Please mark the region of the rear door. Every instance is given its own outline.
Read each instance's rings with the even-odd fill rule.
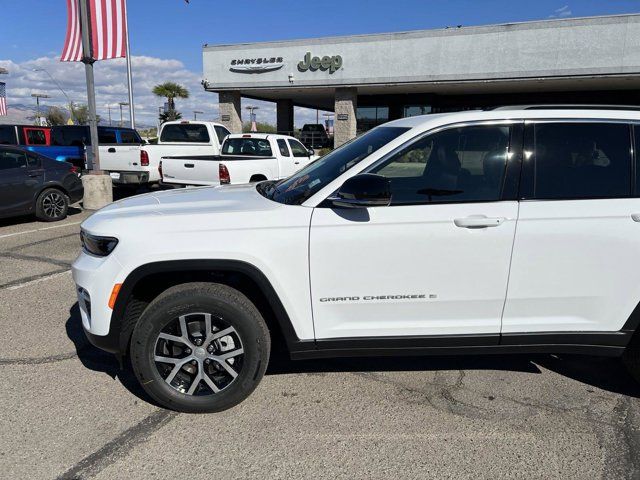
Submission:
[[[31,172],[27,162],[27,156],[26,152],[14,149],[8,149],[0,147],[0,214],[4,215],[17,214],[24,212],[30,209],[34,196],[36,190],[42,182],[42,174],[37,172]]]
[[[16,128],[12,125],[0,125],[0,145],[17,145]]]
[[[580,332],[620,330],[640,299],[640,284],[637,280],[640,261],[640,199],[636,198],[637,182],[633,177],[632,144],[632,127],[624,122],[533,121],[527,123],[521,201],[502,328],[507,343],[511,335],[538,332]]]

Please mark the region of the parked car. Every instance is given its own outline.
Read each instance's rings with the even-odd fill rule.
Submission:
[[[56,160],[71,163],[81,170],[86,168],[86,146],[91,144],[89,126],[56,126],[50,127],[15,125],[0,126],[0,144],[22,146],[27,150],[35,152]],[[122,127],[98,126],[100,164],[101,169],[109,172],[115,184],[140,184],[149,182],[149,168],[145,158],[141,154],[140,147],[144,143],[136,130]]]
[[[221,124],[215,122],[182,120],[166,122],[161,126],[158,138],[158,143],[154,145],[145,145],[140,152],[147,164],[150,172],[149,182],[157,182],[161,179],[159,167],[162,158],[178,156],[191,156],[216,157],[220,155],[220,147],[225,137],[231,133]]]
[[[639,172],[640,112],[599,108],[472,111],[401,119],[379,126],[337,149],[283,181],[155,193],[118,202],[101,210],[82,223],[83,250],[73,266],[84,330],[95,346],[130,357],[137,378],[152,398],[168,408],[191,412],[219,411],[239,403],[255,389],[266,369],[272,345],[286,348],[293,359],[410,354],[530,353],[585,354],[621,357],[634,377],[640,381],[640,286],[637,281],[637,266],[640,262],[640,184],[631,172]]]
[[[324,126],[320,124],[304,124],[300,132],[300,141],[306,146],[310,148],[322,148],[331,146],[331,140],[328,135]]]
[[[252,134],[229,134],[222,144],[220,156],[185,156],[163,157],[161,167],[162,182],[166,184],[199,185],[215,185],[233,183],[247,183],[288,177],[317,158],[314,151],[306,148],[295,138],[283,135],[250,133]]]
[[[53,160],[42,155],[15,147],[0,145],[0,217],[9,217],[29,214],[33,214],[42,221],[55,221],[64,219],[67,215],[69,205],[80,201],[83,196],[83,187],[78,175],[77,167],[69,163]]]

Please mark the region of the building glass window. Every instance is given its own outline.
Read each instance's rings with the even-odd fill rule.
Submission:
[[[405,105],[403,112],[403,117],[410,117],[428,114],[432,112],[432,107],[428,105]]]
[[[360,133],[367,131],[381,124],[388,122],[389,118],[389,108],[385,106],[386,107],[358,107],[357,112],[357,131]]]

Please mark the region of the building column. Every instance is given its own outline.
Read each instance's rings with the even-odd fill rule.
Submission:
[[[334,148],[336,148],[350,140],[356,136],[356,127],[357,121],[356,117],[357,107],[357,88],[336,88],[335,93]]]
[[[277,123],[276,121],[277,132],[282,134],[293,135],[294,129],[294,114],[293,101],[288,99],[276,100],[277,112]]]
[[[232,91],[230,92],[219,92],[219,108],[221,119],[221,123],[228,128],[231,133],[242,133],[241,97],[240,91]]]

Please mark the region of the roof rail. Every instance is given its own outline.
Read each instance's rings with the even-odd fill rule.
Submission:
[[[504,106],[489,108],[486,110],[499,110],[497,111],[506,110],[546,110],[550,109],[573,110],[623,110],[640,111],[640,106],[636,105],[613,105],[581,104],[536,104],[534,105],[518,105]]]

